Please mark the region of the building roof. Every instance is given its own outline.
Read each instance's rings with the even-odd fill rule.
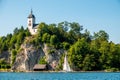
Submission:
[[[39,24],[33,24],[33,28],[36,29],[38,28]]]
[[[35,16],[33,14],[32,9],[31,12],[28,17],[29,18],[35,18]]]
[[[46,64],[37,64],[32,68],[35,69],[46,69]]]

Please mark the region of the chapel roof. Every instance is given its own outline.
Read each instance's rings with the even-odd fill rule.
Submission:
[[[31,12],[28,17],[29,18],[35,18],[34,14],[33,16],[33,11],[31,9]]]
[[[33,28],[36,29],[39,27],[39,24],[33,24]]]

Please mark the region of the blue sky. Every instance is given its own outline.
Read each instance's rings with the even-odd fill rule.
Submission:
[[[91,33],[92,34],[93,32],[97,32],[100,30],[104,30],[109,34],[110,40],[116,43],[120,43],[120,4],[120,0],[0,0],[0,36],[7,35],[5,34],[12,33],[15,28],[18,27],[24,26],[26,29],[27,25],[27,18],[30,12],[31,8],[33,9],[33,12],[36,17],[36,21],[37,23],[44,22],[48,24],[53,23],[58,23],[64,21],[73,22],[77,22],[82,25],[84,29],[88,29]]]

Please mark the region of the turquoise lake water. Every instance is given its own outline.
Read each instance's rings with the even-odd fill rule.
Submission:
[[[77,72],[69,73],[55,72],[51,73],[47,72],[32,72],[28,73],[20,72],[22,73],[10,72],[0,72],[0,80],[120,80],[120,73],[113,73],[99,72]]]

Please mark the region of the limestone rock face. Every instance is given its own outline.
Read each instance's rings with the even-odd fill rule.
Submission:
[[[36,49],[33,45],[29,44],[23,44],[21,47],[21,51],[17,54],[15,62],[13,66],[12,65],[12,70],[23,71],[32,71],[35,64],[37,64],[41,57],[43,57],[45,55],[42,49]]]
[[[55,69],[57,67],[62,54],[64,53],[64,50],[62,49],[58,49],[58,50],[52,47],[48,47],[45,43],[44,46],[43,50],[45,54],[46,58],[46,60],[49,64],[51,68],[51,69]]]
[[[34,48],[36,47],[31,44],[23,44],[21,47],[21,49],[19,53],[17,53],[16,59],[14,65],[12,66],[12,70],[19,71],[33,71],[33,68],[35,64],[38,64],[38,60],[39,61],[41,57],[45,57],[46,62],[48,63],[47,66],[48,64],[48,69],[50,70],[54,70],[57,66],[59,62],[61,56],[64,52],[65,51],[61,49],[60,51],[60,49],[58,50],[52,47],[48,46],[45,44],[43,46],[41,45],[39,46],[43,48],[38,49]]]
[[[0,56],[0,60],[4,60],[8,63],[12,62],[11,61],[10,56],[12,55],[7,51],[5,51],[1,53]]]

